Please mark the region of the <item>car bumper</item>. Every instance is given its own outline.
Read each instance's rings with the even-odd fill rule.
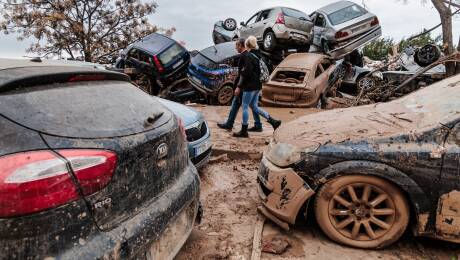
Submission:
[[[216,91],[203,85],[203,84],[196,79],[197,78],[189,75],[188,76],[188,80],[191,85],[197,90],[205,95],[215,95],[216,93]]]
[[[331,56],[335,59],[339,59],[342,58],[354,50],[371,41],[381,36],[382,34],[382,30],[380,26],[363,35],[358,37],[358,38],[346,41],[343,43],[338,43],[337,47],[330,51],[329,54]]]
[[[305,181],[291,168],[279,168],[273,164],[264,156],[260,165],[258,175],[258,193],[263,202],[263,208],[261,211],[264,215],[286,229],[289,223],[290,224],[294,225],[299,211],[308,199],[315,193]]]
[[[95,227],[91,228],[91,233],[82,232],[74,236],[64,244],[58,241],[60,234],[48,232],[38,237],[32,237],[19,240],[2,241],[2,249],[9,248],[0,258],[11,256],[21,256],[28,258],[73,259],[110,259],[145,258],[146,254],[154,255],[156,259],[172,259],[186,241],[192,230],[200,208],[199,198],[200,188],[200,180],[195,167],[190,163],[174,184],[160,196],[152,200],[150,204],[134,216],[128,219],[115,228],[109,231],[100,231]],[[160,250],[158,245],[166,246],[167,252]],[[83,230],[83,227],[74,227],[76,231]],[[67,231],[65,229],[61,237],[65,236]],[[33,241],[33,243],[25,243],[24,240]],[[9,243],[4,246],[4,242]]]
[[[309,34],[307,34],[303,31],[292,29],[287,27],[283,25],[278,24],[273,27],[273,29],[274,33],[277,39],[283,42],[296,44],[297,45],[305,44],[309,44],[311,40],[311,38]]]
[[[207,128],[207,132],[205,136],[198,140],[193,142],[190,142],[188,145],[189,155],[191,160],[196,167],[196,168],[200,168],[207,164],[211,156],[212,150],[212,141],[210,131],[208,126]]]

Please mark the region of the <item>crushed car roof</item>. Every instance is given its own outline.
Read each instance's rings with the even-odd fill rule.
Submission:
[[[288,56],[282,63],[278,65],[278,68],[297,68],[310,69],[317,65],[319,63],[324,59],[328,57],[326,56],[321,54],[309,53],[296,53]]]
[[[332,3],[319,9],[318,8],[318,12],[321,12],[326,14],[330,14],[335,12],[352,5],[355,5],[355,3],[348,1],[340,1],[338,2]]]
[[[94,68],[90,66],[86,67],[82,66],[78,66],[72,62],[68,63],[61,61],[39,60],[35,61],[26,59],[4,59],[0,58],[0,93],[6,91],[23,87],[25,87],[57,83],[81,81],[98,80],[113,80],[128,81],[130,80],[127,75],[115,72],[104,70]]]

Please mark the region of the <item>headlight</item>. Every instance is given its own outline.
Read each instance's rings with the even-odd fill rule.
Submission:
[[[310,147],[303,149],[298,148],[290,144],[282,143],[271,143],[268,148],[265,154],[268,160],[274,164],[279,167],[287,167],[292,165],[304,159],[308,153],[316,151],[320,145]]]

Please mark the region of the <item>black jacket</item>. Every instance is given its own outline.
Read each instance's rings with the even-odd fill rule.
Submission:
[[[239,76],[238,87],[244,91],[253,91],[262,89],[262,85],[260,81],[260,71],[259,58],[256,51],[251,51],[251,53],[245,50],[240,56],[238,67],[239,71]]]

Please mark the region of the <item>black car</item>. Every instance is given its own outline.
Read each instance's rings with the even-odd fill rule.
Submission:
[[[210,103],[215,103],[219,105],[226,105],[230,103],[233,97],[234,86],[234,82],[238,74],[237,63],[239,56],[235,48],[235,42],[228,42],[209,47],[196,54],[192,59],[188,71],[188,78],[192,86],[205,95]]]
[[[183,124],[166,107],[130,83],[130,79],[124,74],[90,68],[53,65],[25,60],[0,60],[0,259],[97,259],[142,258],[147,255],[156,259],[168,259],[174,256],[189,236],[199,210],[200,179],[195,168],[189,159]]]
[[[156,95],[164,88],[184,80],[186,81],[187,69],[190,62],[190,53],[176,41],[161,34],[153,33],[134,43],[127,47],[120,55],[115,64],[115,68],[120,69],[124,69],[124,72],[128,74],[149,94]]]
[[[264,204],[259,211],[286,229],[295,224],[299,214],[314,214],[321,229],[333,240],[346,245],[361,248],[382,248],[398,240],[407,229],[412,230],[416,236],[425,236],[460,243],[460,76],[458,75],[437,83],[394,101],[366,106],[334,110],[308,115],[286,124],[277,130],[269,147],[265,152],[258,175],[259,192]]]

